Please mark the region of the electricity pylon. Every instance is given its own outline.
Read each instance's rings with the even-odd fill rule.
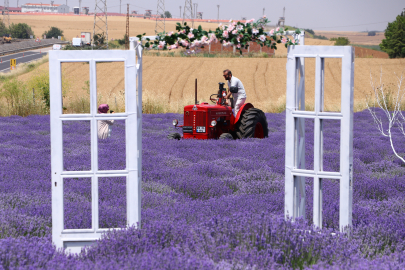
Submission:
[[[93,44],[108,48],[108,31],[107,10],[107,6],[106,1],[108,0],[96,0],[95,3],[94,19],[93,34]]]
[[[157,34],[161,32],[165,32],[165,5],[164,0],[158,0],[157,3],[157,8],[156,21],[155,30],[155,34]]]
[[[191,27],[194,28],[193,7],[192,0],[185,0],[185,4],[183,10],[183,26],[186,19],[190,19],[191,21]]]
[[[9,7],[9,0],[4,0],[4,9],[3,22],[5,25],[5,27],[9,27],[10,25]]]
[[[126,29],[125,44],[125,49],[129,50],[129,4],[127,4],[127,10],[126,25]]]

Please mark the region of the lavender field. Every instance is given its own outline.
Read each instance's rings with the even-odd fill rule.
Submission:
[[[10,117],[0,118],[0,269],[243,269],[405,269],[405,165],[395,159],[387,139],[378,134],[369,112],[354,113],[354,170],[353,227],[350,235],[339,233],[339,183],[335,180],[324,180],[323,230],[312,228],[312,180],[307,178],[307,220],[284,221],[284,186],[285,114],[267,114],[269,137],[263,140],[255,139],[228,141],[167,140],[166,135],[173,130],[171,120],[183,116],[171,114],[143,115],[143,128],[142,229],[131,229],[110,232],[94,246],[77,256],[67,255],[53,247],[51,239],[51,177],[49,116]],[[86,179],[67,179],[65,185],[65,228],[87,228],[91,226],[90,181]],[[100,179],[100,227],[125,226],[125,179],[117,178]],[[78,122],[64,125],[65,168],[71,170],[87,170],[90,165],[89,125]],[[124,124],[115,122],[110,139],[100,141],[99,166],[105,169],[123,168],[125,163],[124,144]],[[336,171],[339,167],[339,123],[333,121],[325,123],[324,170]],[[308,120],[306,149],[307,153],[306,168],[313,166],[313,122]],[[399,153],[405,153],[405,140],[397,133],[394,142]]]

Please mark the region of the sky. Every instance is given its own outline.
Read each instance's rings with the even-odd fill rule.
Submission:
[[[405,0],[387,0],[383,1],[369,0],[313,0],[309,1],[287,0],[272,1],[256,0],[190,0],[198,4],[197,11],[203,13],[203,19],[217,19],[218,11],[217,5],[220,5],[219,12],[220,19],[241,19],[242,17],[258,19],[263,15],[263,7],[264,13],[271,22],[274,26],[283,14],[283,7],[285,7],[285,21],[286,25],[315,30],[342,31],[384,31],[387,26],[388,22],[392,22],[405,8]],[[157,0],[121,0],[121,8],[123,13],[126,12],[126,4],[130,3],[130,11],[135,10],[139,13],[144,13],[145,9],[151,9],[155,14],[157,9]],[[178,7],[182,6],[182,11],[185,4],[185,0],[163,0],[165,3],[165,10],[169,11],[173,17],[180,17],[180,8]],[[120,0],[107,0],[108,12],[120,12]],[[79,0],[54,0],[54,4],[66,4],[72,8],[74,6],[79,6]],[[95,0],[82,0],[82,7],[86,6],[90,7],[90,13],[94,10]],[[42,1],[42,3],[50,3],[50,0],[18,0],[20,5],[26,3],[34,3]],[[9,5],[13,7],[17,6],[17,0],[9,0]]]

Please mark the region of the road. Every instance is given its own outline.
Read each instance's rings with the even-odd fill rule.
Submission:
[[[48,54],[46,49],[41,50],[28,51],[24,52],[18,53],[2,56],[0,58],[0,72],[9,72],[10,70],[10,59],[16,59],[17,67],[18,69],[18,65],[22,63],[26,63],[35,60],[39,59]]]

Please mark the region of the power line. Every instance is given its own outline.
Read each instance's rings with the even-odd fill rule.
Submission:
[[[155,30],[155,34],[162,33],[160,32],[165,32],[165,4],[164,0],[158,0],[157,3],[157,12]]]

